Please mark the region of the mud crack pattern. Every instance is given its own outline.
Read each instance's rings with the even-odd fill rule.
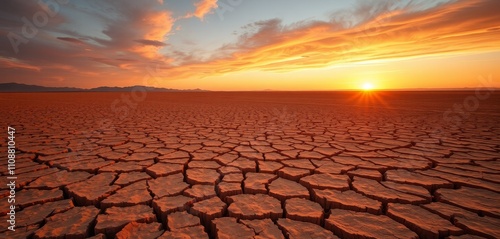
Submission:
[[[117,111],[111,106],[123,93],[78,93],[0,94],[2,125],[16,127],[16,144],[18,151],[16,163],[16,183],[17,227],[15,232],[7,231],[8,189],[6,179],[7,160],[1,160],[0,211],[0,238],[296,238],[500,238],[500,104],[500,94],[494,94],[458,124],[451,124],[443,119],[443,112],[454,104],[462,102],[468,93],[399,93],[381,94],[378,101],[351,93],[210,93],[147,93],[147,99],[124,111]],[[6,155],[6,141],[1,141],[1,154]]]

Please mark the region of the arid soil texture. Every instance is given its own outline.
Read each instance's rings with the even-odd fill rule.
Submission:
[[[323,92],[147,93],[136,91],[120,93],[0,93],[0,112],[4,138],[1,142],[0,238],[339,238],[500,238],[500,94],[488,92],[410,92]],[[16,159],[15,164],[15,231],[9,230],[9,190],[7,147],[7,126],[15,128]]]

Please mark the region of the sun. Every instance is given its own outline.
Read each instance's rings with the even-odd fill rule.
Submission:
[[[370,82],[366,82],[362,85],[362,89],[365,91],[370,91],[374,89],[374,85]]]

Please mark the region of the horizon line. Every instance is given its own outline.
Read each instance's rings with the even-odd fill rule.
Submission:
[[[22,83],[10,82],[5,83],[0,83],[0,85],[10,84],[14,84],[31,87],[56,88],[62,89],[66,88],[75,89],[73,90],[63,90],[57,91],[45,90],[41,89],[37,91],[22,91],[17,90],[9,91],[1,91],[2,89],[0,86],[0,93],[37,93],[52,92],[50,93],[59,92],[63,93],[66,92],[111,92],[109,91],[89,91],[91,90],[101,88],[122,88],[145,87],[157,89],[161,90],[161,89],[177,91],[183,91],[228,92],[328,92],[349,91],[372,92],[397,91],[472,91],[476,90],[482,87],[478,87],[446,88],[421,88],[423,87],[415,88],[375,88],[368,90],[357,88],[334,89],[298,90],[290,90],[268,89],[246,90],[210,90],[198,88],[185,89],[169,88],[157,86],[140,85],[120,86],[100,86],[89,88],[85,88],[70,86],[53,86],[35,85],[31,85]],[[493,87],[489,89],[496,90],[500,90],[500,87]]]

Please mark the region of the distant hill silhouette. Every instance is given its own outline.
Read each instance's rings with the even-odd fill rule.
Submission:
[[[207,90],[196,89],[184,90],[166,88],[162,88],[142,86],[115,87],[106,87],[106,86],[88,89],[77,88],[71,87],[49,87],[33,85],[29,85],[16,83],[0,83],[0,92],[125,92],[134,90],[134,88],[141,87],[140,91],[141,90],[145,90],[149,92],[203,92]]]

